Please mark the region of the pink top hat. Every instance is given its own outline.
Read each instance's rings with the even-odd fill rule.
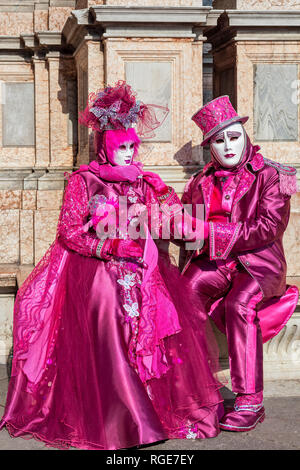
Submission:
[[[233,123],[238,122],[245,123],[248,119],[248,117],[240,117],[233,107],[227,95],[221,96],[211,101],[197,111],[191,118],[201,129],[204,135],[204,139],[200,146],[205,146],[213,135]]]

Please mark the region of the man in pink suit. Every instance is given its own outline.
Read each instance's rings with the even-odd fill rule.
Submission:
[[[260,147],[252,145],[243,125],[249,118],[238,116],[227,96],[221,96],[201,108],[191,119],[201,128],[204,135],[202,146],[210,144],[211,161],[187,183],[182,200],[184,204],[205,204],[205,241],[201,251],[188,251],[183,272],[189,278],[203,305],[220,330],[227,336],[232,389],[236,396],[234,408],[227,410],[220,423],[221,429],[232,431],[247,431],[254,428],[258,422],[262,422],[265,416],[263,404],[263,343],[277,334],[293,313],[298,300],[298,289],[294,286],[286,286],[286,264],[282,240],[289,219],[290,197],[296,190],[296,169],[265,159],[259,152]]]

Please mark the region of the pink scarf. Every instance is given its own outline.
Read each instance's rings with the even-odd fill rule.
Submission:
[[[142,163],[138,162],[134,162],[130,165],[122,166],[113,166],[108,163],[104,164],[100,164],[96,161],[94,161],[89,164],[89,169],[98,176],[102,179],[108,181],[117,182],[126,181],[131,183],[135,181],[143,172],[143,167]]]
[[[139,176],[143,174],[143,164],[140,162],[134,162],[130,165],[122,166],[113,166],[108,163],[101,164],[94,160],[88,165],[81,165],[79,169],[72,174],[75,174],[82,171],[90,171],[100,178],[107,181],[114,182],[135,182]]]

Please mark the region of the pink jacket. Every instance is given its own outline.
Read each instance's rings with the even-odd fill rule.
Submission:
[[[286,289],[286,264],[282,240],[284,232],[288,224],[290,211],[290,194],[284,194],[293,192],[285,189],[284,193],[282,181],[288,177],[293,188],[295,187],[295,170],[290,167],[285,167],[263,158],[260,154],[256,154],[250,162],[241,170],[238,184],[232,201],[230,221],[226,223],[209,222],[209,242],[210,260],[226,260],[230,255],[237,257],[248,272],[259,284],[265,299],[282,295]],[[197,174],[188,182],[181,202],[192,204],[204,204],[206,215],[209,211],[214,183],[214,168],[212,164],[208,164],[201,173]],[[189,252],[184,267],[184,271],[197,253]],[[231,194],[223,193],[224,200],[230,200]]]
[[[279,164],[263,158],[260,154],[256,154],[251,161],[241,171],[240,178],[234,193],[223,191],[223,197],[222,206],[230,208],[230,223],[209,222],[209,251],[211,260],[226,260],[229,256],[238,258],[248,272],[258,283],[263,294],[263,300],[258,309],[263,342],[270,340],[283,328],[295,310],[299,296],[298,286],[286,286],[286,264],[282,240],[284,232],[288,224],[290,209],[290,195],[297,191],[296,176],[296,170]],[[206,218],[209,213],[214,184],[214,169],[211,163],[204,168],[203,172],[197,174],[191,178],[186,186],[182,200],[186,204],[205,204]],[[209,313],[220,330],[226,334],[224,316],[224,298],[221,298],[213,304]],[[194,257],[204,252],[204,248],[200,253],[188,252],[183,272],[185,271]]]

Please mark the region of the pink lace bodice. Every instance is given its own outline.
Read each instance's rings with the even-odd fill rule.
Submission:
[[[97,247],[100,241],[97,237],[96,233],[89,232],[85,232],[83,228],[88,212],[88,195],[86,185],[84,179],[79,175],[74,175],[70,178],[66,188],[58,226],[58,238],[62,240],[67,247],[85,256],[97,256]]]
[[[89,256],[102,257],[101,250],[103,243],[92,229],[88,231],[84,229],[89,213],[89,205],[88,192],[85,180],[80,174],[75,174],[70,177],[66,188],[57,231],[57,235],[66,247],[77,252],[82,255]],[[165,238],[164,232],[161,225],[165,225],[170,230],[169,237],[173,238],[174,226],[169,224],[170,215],[168,212],[164,214],[163,206],[169,208],[179,203],[180,208],[180,201],[176,194],[173,190],[166,201],[160,201],[159,206],[155,192],[150,186],[145,185],[143,197],[135,192],[132,185],[127,193],[129,204],[137,202],[142,204],[146,204],[149,216],[148,221],[152,236],[156,238]],[[162,212],[158,209],[160,204]]]

